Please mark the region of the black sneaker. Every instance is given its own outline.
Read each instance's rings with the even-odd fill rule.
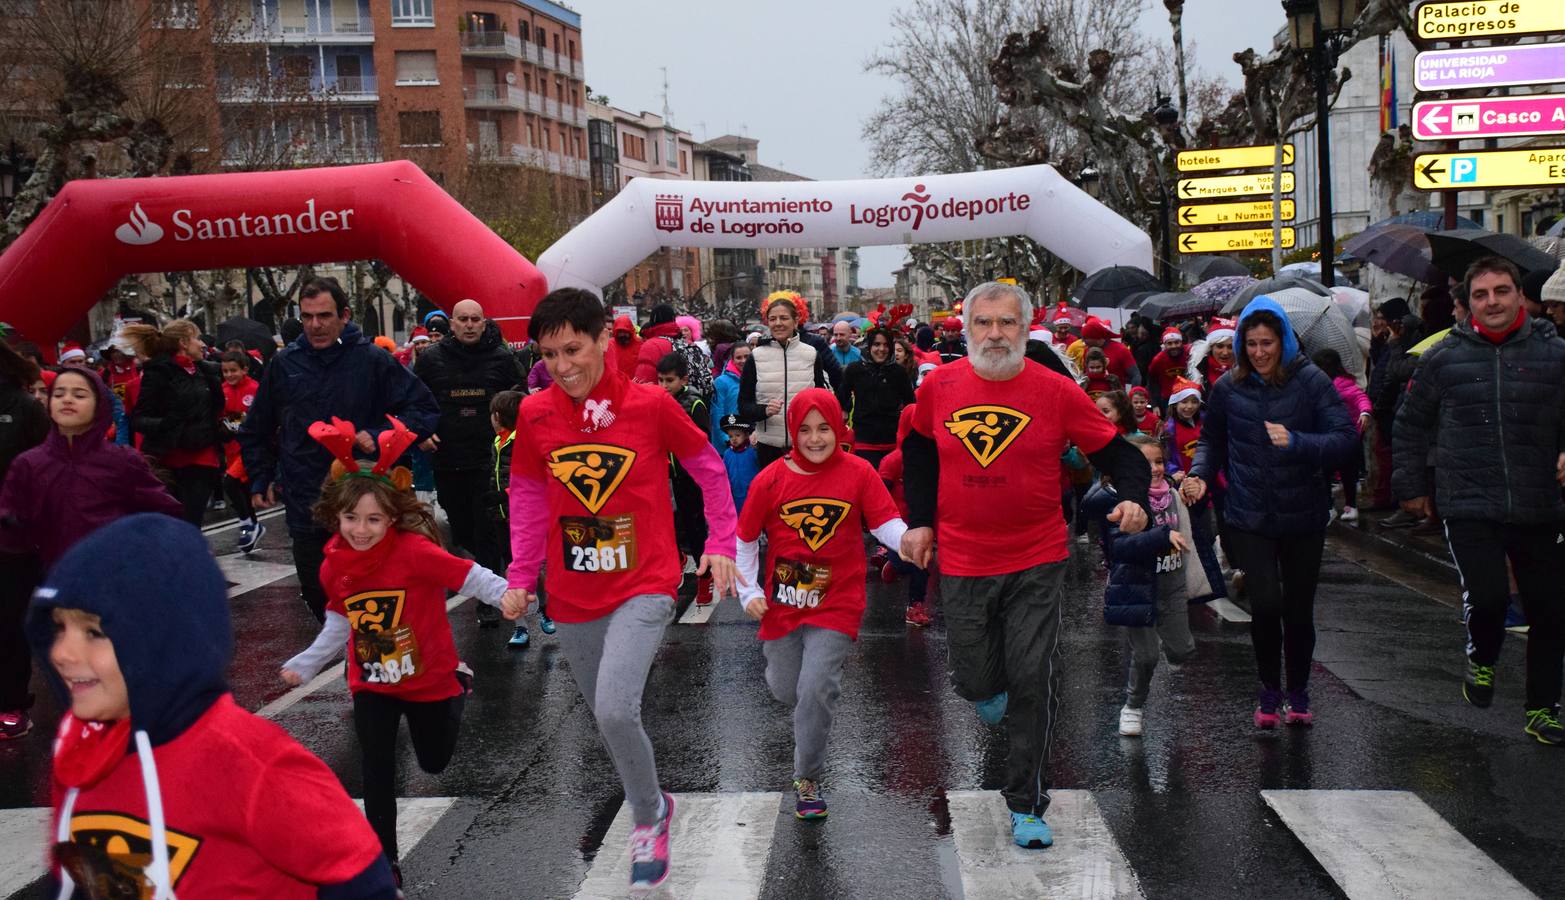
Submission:
[[[1560,723],[1556,708],[1542,708],[1526,711],[1527,723],[1524,729],[1526,733],[1536,738],[1538,742],[1553,746],[1565,745],[1565,728]]]
[[[502,620],[501,610],[480,601],[476,608],[477,623],[481,629],[498,628]]]
[[[1487,708],[1491,705],[1494,694],[1495,667],[1485,666],[1470,662],[1469,669],[1463,684],[1463,695],[1467,702],[1479,708]]]

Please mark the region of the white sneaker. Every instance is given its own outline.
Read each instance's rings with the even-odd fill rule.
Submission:
[[[1347,523],[1353,523],[1358,521],[1359,517],[1358,510],[1353,507],[1344,507],[1340,516],[1340,521]]]
[[[1077,534],[1075,539],[1077,544],[1089,544],[1089,536],[1087,533]]]
[[[1141,709],[1133,709],[1126,706],[1121,709],[1119,719],[1119,735],[1129,737],[1138,737],[1142,735],[1142,726],[1143,714]]]

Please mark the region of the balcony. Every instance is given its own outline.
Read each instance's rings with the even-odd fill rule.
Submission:
[[[370,44],[374,42],[373,22],[367,15],[355,17],[339,17],[328,15],[317,17],[312,14],[301,21],[293,20],[286,22],[277,18],[251,20],[248,24],[237,23],[231,27],[214,27],[212,40],[219,43],[269,43],[285,45],[346,44]]]
[[[560,118],[560,105],[557,100],[551,97],[546,96],[543,98],[544,110],[544,115],[550,118],[555,119]]]
[[[229,168],[272,169],[303,166],[337,165],[381,162],[382,157],[378,143],[371,140],[351,141],[301,141],[288,145],[246,145],[242,142],[231,142],[225,149],[222,165]]]
[[[565,112],[564,121],[569,122],[577,127],[586,127],[587,117],[584,107],[570,106],[565,108]]]
[[[461,34],[462,55],[472,57],[518,59],[522,59],[522,43],[518,37],[502,31],[468,31]]]
[[[503,144],[490,144],[480,143],[476,148],[477,161],[484,165],[531,166],[542,167],[544,163],[542,152],[517,143]],[[475,151],[474,145],[468,144],[469,152]]]
[[[474,84],[465,85],[463,90],[465,108],[474,109],[518,111],[526,108],[526,92],[503,83],[478,85]]]
[[[538,114],[543,113],[544,104],[544,100],[543,96],[535,92],[527,92],[527,100],[526,111]]]
[[[218,78],[217,93],[219,101],[224,103],[293,102],[320,101],[350,103],[378,102],[378,85],[376,76],[339,76],[322,81],[314,75],[308,78],[262,78],[252,79]]]

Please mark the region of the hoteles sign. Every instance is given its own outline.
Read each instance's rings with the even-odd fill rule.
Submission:
[[[577,287],[598,291],[661,246],[785,248],[860,246],[944,242],[1021,235],[1029,236],[1074,267],[1089,272],[1115,264],[1152,268],[1152,243],[1144,232],[1060,176],[1052,167],[1042,165],[983,172],[878,180],[807,182],[700,182],[633,179],[618,195],[541,255],[536,263],[552,288]]]
[[[70,181],[0,259],[0,318],[48,350],[121,276],[132,273],[303,264],[328,260],[381,259],[446,310],[463,297],[477,299],[513,341],[525,339],[525,318],[546,292],[545,282],[531,264],[442,190],[415,165],[406,161],[334,168],[139,179]]]

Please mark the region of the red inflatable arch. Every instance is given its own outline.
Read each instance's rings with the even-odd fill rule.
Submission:
[[[526,319],[547,290],[545,280],[532,264],[461,206],[411,162],[399,161],[367,165],[284,171],[69,182],[0,259],[0,318],[52,356],[55,344],[124,274],[283,265],[372,258],[382,260],[445,310],[464,297],[478,300],[511,340],[525,340]]]

